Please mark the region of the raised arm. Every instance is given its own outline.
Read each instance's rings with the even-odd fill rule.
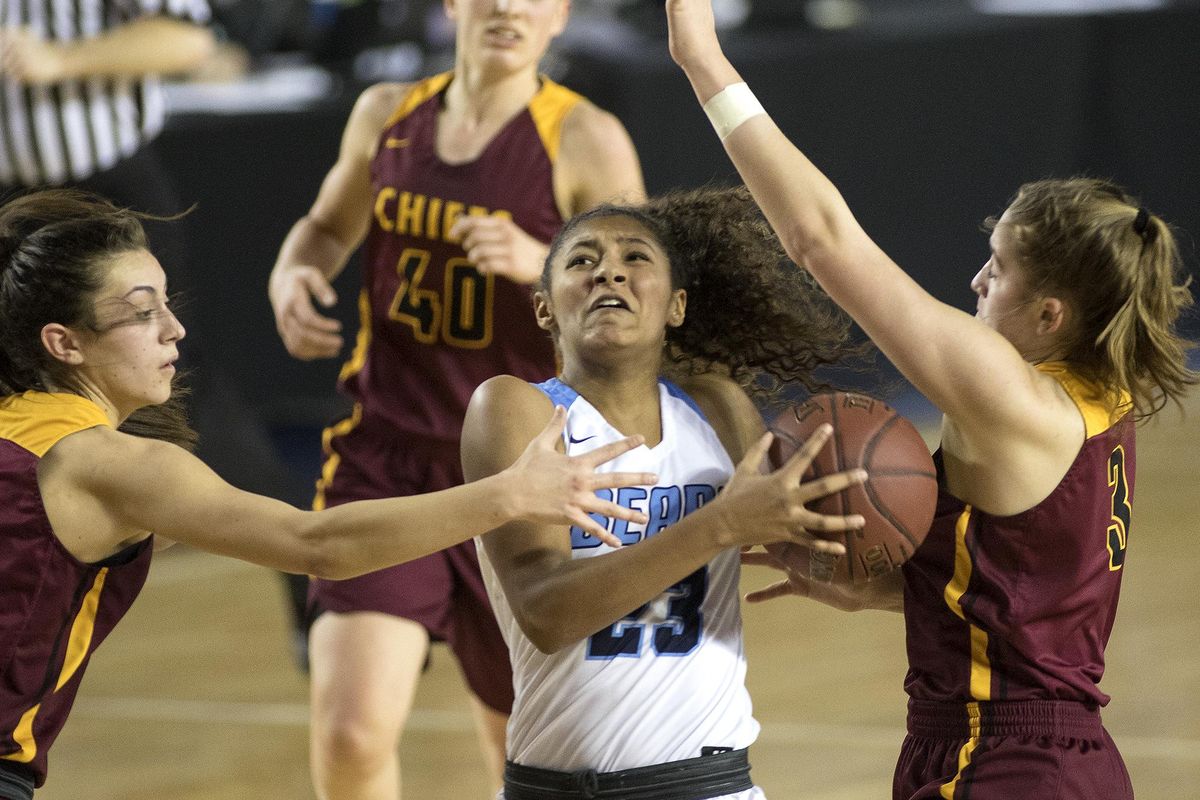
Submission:
[[[1045,390],[1028,364],[1007,340],[969,315],[936,300],[904,273],[865,233],[832,183],[789,141],[767,115],[759,113],[739,125],[723,140],[726,150],[794,261],[812,274],[836,302],[844,308],[913,384],[963,429],[983,439],[1037,438],[1042,432],[1035,421],[1045,403]],[[686,74],[701,104],[708,103],[720,91],[743,80],[723,54],[714,30],[710,0],[667,0],[671,54]]]
[[[863,524],[860,518],[822,517],[805,509],[804,503],[861,480],[861,475],[840,474],[811,484],[800,484],[803,471],[828,434],[813,439],[785,468],[765,476],[758,471],[771,439],[763,436],[744,457],[734,477],[717,498],[699,510],[640,543],[594,557],[572,560],[568,532],[561,526],[512,523],[486,534],[483,545],[521,628],[539,650],[551,653],[582,639],[609,625],[709,562],[724,549],[758,541],[782,540],[812,543],[811,530],[841,530]],[[551,412],[551,402],[537,390],[516,379],[504,376],[487,381],[476,391],[466,417],[462,442],[464,471],[467,480],[481,480],[501,469],[536,433]],[[815,546],[837,553],[839,545],[823,541]]]
[[[488,480],[429,494],[349,503],[318,512],[298,510],[284,503],[233,488],[192,455],[175,446],[156,440],[138,438],[106,428],[93,428],[68,436],[50,450],[38,471],[53,528],[68,549],[84,561],[100,560],[149,531],[195,547],[287,571],[333,578],[345,578],[435,552],[516,519],[583,525],[599,532],[589,513],[617,514],[637,522],[642,516],[598,499],[596,489],[643,483],[656,477],[642,473],[595,473],[595,467],[641,443],[634,437],[580,456],[568,457],[556,450],[566,416],[560,409],[519,454]]]
[[[69,43],[61,43],[38,36],[28,29],[0,29],[0,72],[22,83],[47,84],[96,76],[121,77],[138,77],[148,74],[172,74],[190,71],[200,66],[213,52],[215,41],[212,32],[199,24],[165,16],[147,16],[114,28],[98,36]]]
[[[283,243],[270,277],[268,289],[278,331],[289,353],[301,359],[337,357],[343,344],[339,321],[316,312],[312,300],[327,308],[336,304],[336,295],[330,283],[342,270],[367,233],[373,208],[370,169],[378,140],[388,119],[402,99],[407,87],[401,84],[377,84],[364,91],[355,104],[343,134],[337,161],[325,177],[313,206],[292,228]]]

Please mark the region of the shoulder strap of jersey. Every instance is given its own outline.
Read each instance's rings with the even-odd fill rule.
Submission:
[[[40,458],[55,444],[66,436],[84,429],[111,424],[107,416],[99,406],[85,397],[68,393],[48,393],[31,391],[0,399],[0,438],[11,441]]]
[[[453,72],[445,72],[419,81],[411,87],[384,126],[385,131],[407,116],[425,102],[442,91],[449,83],[452,77]]]
[[[529,111],[547,154],[552,164],[556,162],[560,147],[563,123],[571,110],[583,99],[581,95],[541,75],[541,87],[529,103]]]
[[[1073,372],[1065,362],[1047,362],[1036,365],[1037,370],[1054,378],[1063,388],[1079,410],[1085,422],[1086,431],[1085,437],[1090,438],[1106,431],[1132,410],[1131,396],[1125,390],[1115,397],[1093,382],[1086,380]]]

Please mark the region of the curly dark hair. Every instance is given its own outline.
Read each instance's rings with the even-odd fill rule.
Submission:
[[[583,223],[601,217],[626,216],[639,222],[658,238],[669,259],[674,287],[687,290],[687,313],[683,325],[667,330],[663,369],[676,377],[720,370],[761,400],[776,401],[783,385],[799,383],[812,393],[830,389],[829,383],[815,375],[818,368],[861,361],[871,346],[850,342],[851,319],[835,305],[807,272],[793,265],[747,188],[740,186],[672,191],[638,206],[603,205],[570,219],[552,242],[541,278],[544,290],[549,287],[550,265],[565,239]]]

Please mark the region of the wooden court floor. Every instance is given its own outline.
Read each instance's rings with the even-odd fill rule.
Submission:
[[[305,800],[313,796],[307,777],[306,686],[289,659],[282,589],[274,573],[253,566],[179,549],[160,554],[142,598],[92,662],[72,718],[51,754],[50,777],[38,800]],[[1193,396],[1186,421],[1173,412],[1141,433],[1134,523],[1121,605],[1108,654],[1108,669],[1102,688],[1114,697],[1103,718],[1124,753],[1139,799],[1156,800],[1200,797],[1200,608],[1193,546],[1200,531],[1200,399]],[[875,612],[847,615],[791,598],[744,609],[751,690],[763,731],[752,751],[755,778],[773,800],[870,800],[889,796],[890,775],[904,727],[902,624],[899,616]],[[438,649],[419,693],[412,723],[401,744],[406,798],[489,798],[456,668],[445,650]],[[743,588],[764,585],[767,574],[747,569]]]

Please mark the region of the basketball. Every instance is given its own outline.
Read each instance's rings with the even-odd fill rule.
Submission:
[[[808,507],[824,515],[862,515],[867,523],[860,531],[831,532],[825,536],[844,542],[847,554],[840,556],[814,552],[798,544],[782,543],[767,546],[767,550],[790,569],[810,579],[827,583],[863,583],[889,574],[911,557],[926,535],[933,518],[937,495],[936,470],[924,440],[910,422],[883,401],[861,394],[838,392],[818,395],[781,413],[769,427],[775,436],[769,455],[774,466],[782,465],[822,423],[830,422],[834,431],[805,473],[805,481],[856,468],[867,470],[867,481],[812,502]]]

